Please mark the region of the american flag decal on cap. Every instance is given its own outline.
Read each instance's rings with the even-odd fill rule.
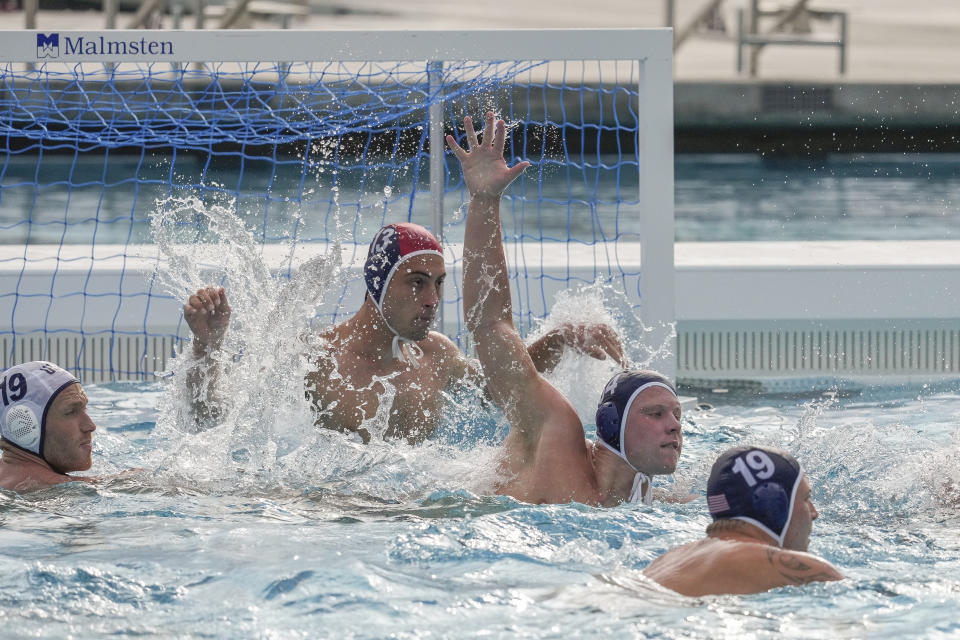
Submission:
[[[715,494],[707,497],[707,501],[709,512],[712,514],[728,511],[730,507],[724,494]]]

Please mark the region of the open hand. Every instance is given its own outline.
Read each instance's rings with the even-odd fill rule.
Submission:
[[[231,310],[223,287],[207,287],[198,289],[196,293],[190,296],[183,308],[184,317],[194,336],[194,344],[206,349],[214,349],[219,347],[229,325]]]
[[[485,115],[485,122],[483,131],[482,142],[478,139],[472,120],[469,116],[464,118],[464,127],[466,132],[469,151],[464,150],[450,134],[446,136],[447,144],[461,163],[465,182],[472,197],[489,196],[499,198],[503,192],[531,163],[524,161],[508,168],[503,156],[506,136],[506,125],[502,119],[495,120],[494,112],[488,111]]]

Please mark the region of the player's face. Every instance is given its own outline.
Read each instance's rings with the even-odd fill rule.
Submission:
[[[446,275],[443,258],[434,254],[426,254],[411,258],[402,262],[389,283],[383,303],[383,314],[392,327],[404,338],[417,341],[426,339],[442,298],[442,286]]]
[[[641,392],[634,400],[629,411],[625,432],[625,451],[628,458],[637,469],[649,475],[671,474],[675,471],[682,448],[681,408],[677,397],[668,390],[661,387],[651,387]]]
[[[64,473],[89,469],[92,463],[92,436],[96,426],[86,411],[88,399],[80,384],[74,384],[59,393],[47,412],[43,450],[44,458],[56,471]]]
[[[790,525],[784,538],[783,548],[799,551],[807,551],[813,521],[820,515],[812,502],[811,488],[805,476],[797,490]]]

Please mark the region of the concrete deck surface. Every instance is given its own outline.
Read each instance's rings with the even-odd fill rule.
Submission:
[[[812,0],[810,7],[848,11],[849,25],[848,73],[844,76],[838,75],[836,48],[830,47],[767,46],[760,57],[758,78],[779,81],[882,83],[960,83],[960,0]],[[292,28],[323,29],[412,29],[529,28],[611,28],[664,26],[665,0],[592,0],[588,2],[568,0],[311,0],[311,16],[291,22]],[[675,75],[677,82],[718,81],[743,81],[746,77],[736,75],[735,8],[746,5],[748,0],[727,0],[722,7],[728,34],[696,34],[675,53]],[[85,11],[39,11],[37,23],[38,29],[103,29],[104,15],[93,9]],[[707,0],[676,0],[676,24],[684,25]],[[0,29],[21,29],[24,25],[23,11],[0,12]],[[120,14],[117,27],[126,28],[132,16],[129,12]],[[259,21],[252,26],[274,28],[275,22]],[[184,28],[192,28],[193,16],[184,17]],[[776,0],[784,6],[793,0]],[[173,26],[168,16],[164,27]]]

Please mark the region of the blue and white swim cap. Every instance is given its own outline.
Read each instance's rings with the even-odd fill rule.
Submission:
[[[627,418],[632,403],[641,392],[650,387],[661,387],[669,391],[675,396],[677,395],[675,388],[664,376],[652,370],[629,370],[617,373],[607,384],[603,390],[596,414],[596,424],[598,440],[605,446],[629,463],[624,450],[624,436]]]
[[[731,519],[745,521],[758,527],[777,541],[778,546],[782,547],[785,534],[789,527],[797,491],[804,474],[803,469],[796,459],[784,451],[762,446],[738,446],[723,452],[713,465],[707,487],[707,502],[710,513],[714,520]]]
[[[14,366],[4,371],[0,380],[0,437],[26,452],[42,457],[47,413],[59,393],[68,387],[79,382],[72,374],[52,363],[44,361],[33,361]]]

